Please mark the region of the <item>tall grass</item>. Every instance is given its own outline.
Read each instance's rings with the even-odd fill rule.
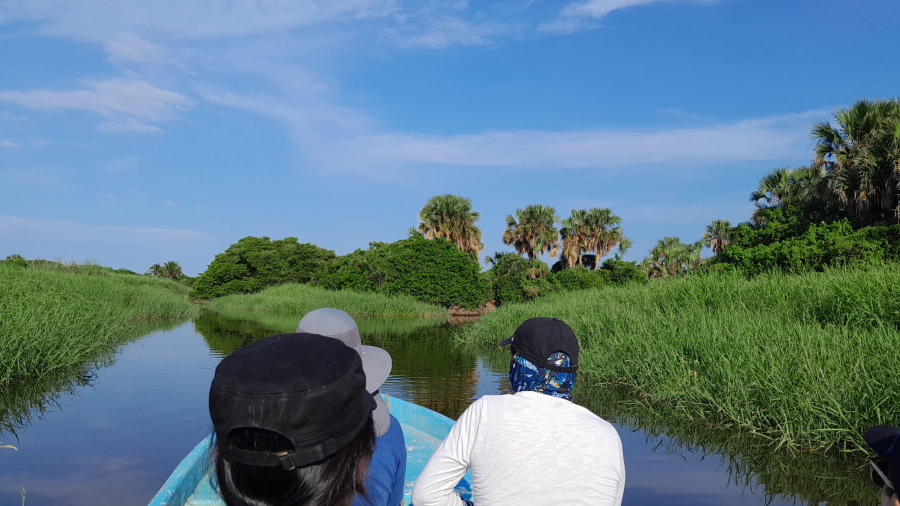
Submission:
[[[226,309],[288,314],[302,314],[319,308],[328,307],[342,310],[354,314],[385,315],[430,315],[449,316],[449,310],[439,306],[421,302],[410,296],[380,294],[368,292],[364,293],[346,290],[334,291],[310,285],[293,283],[268,288],[253,294],[230,295],[211,300],[205,305],[209,308],[216,310]]]
[[[28,268],[0,263],[0,389],[14,382],[35,381],[54,376],[102,356],[129,337],[135,319],[162,318],[185,318],[198,311],[187,299],[188,287],[169,280],[107,272],[89,267],[90,274]]]
[[[900,268],[894,265],[868,269],[837,269],[806,275],[764,275],[748,280],[737,275],[696,276],[644,284],[560,294],[529,303],[505,306],[456,334],[461,342],[491,344],[511,334],[519,323],[532,316],[556,316],[571,325],[581,342],[581,380],[627,386],[650,404],[664,403],[679,410],[682,416],[726,426],[738,426],[791,446],[848,450],[866,449],[860,434],[873,425],[900,422]]]

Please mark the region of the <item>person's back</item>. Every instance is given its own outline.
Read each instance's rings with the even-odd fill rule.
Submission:
[[[621,503],[624,486],[624,462],[620,440],[616,431],[609,423],[570,401],[526,390],[513,395],[484,396],[466,410],[436,453],[443,455],[451,461],[467,462],[473,477],[473,495],[477,506],[510,505],[617,505]],[[448,486],[451,490],[462,475],[446,475],[447,468],[436,461],[434,466],[429,462],[419,479],[412,501],[417,506],[463,504],[457,496],[441,494]],[[419,483],[430,485],[419,488]]]
[[[468,469],[472,472],[473,498],[477,506],[513,505],[568,505],[617,506],[621,504],[624,489],[625,473],[621,441],[616,431],[608,422],[572,402],[571,394],[577,369],[578,343],[570,328],[558,319],[536,318],[524,322],[513,337],[500,344],[512,344],[510,379],[515,395],[484,396],[466,410],[434,454],[417,480],[413,492],[413,503],[417,506],[453,506],[466,504],[452,489]]]
[[[366,376],[366,386],[377,406],[372,413],[377,438],[366,482],[367,494],[357,496],[353,502],[353,506],[396,506],[402,503],[405,480],[406,460],[406,447],[402,429],[398,420],[389,414],[389,409],[378,390],[389,376],[392,364],[390,354],[378,347],[362,345],[359,329],[351,316],[342,311],[330,308],[323,308],[312,311],[304,316],[299,323],[296,331],[313,333],[333,338],[359,353]]]
[[[396,506],[402,504],[406,470],[406,447],[404,435],[399,422],[395,417],[390,415],[390,426],[386,433],[377,438],[375,448],[369,468],[369,476],[366,482],[366,495],[357,495],[351,506]]]

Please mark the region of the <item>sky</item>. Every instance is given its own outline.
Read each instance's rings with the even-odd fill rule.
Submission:
[[[860,99],[895,98],[900,77],[896,33],[900,4],[895,0],[840,1],[830,0],[559,0],[474,1],[388,0],[0,0],[0,256],[90,261],[143,273],[151,264],[177,260],[189,276],[201,273],[216,255],[244,236],[293,237],[345,254],[372,242],[405,239],[428,198],[449,192],[471,198],[483,236],[483,256],[512,249],[501,242],[506,216],[529,204],[552,205],[563,219],[574,209],[606,206],[621,217],[623,232],[635,242],[624,258],[640,261],[662,236],[695,242],[712,220],[747,221],[752,210],[748,197],[761,177],[774,168],[799,166],[811,160],[810,126]]]

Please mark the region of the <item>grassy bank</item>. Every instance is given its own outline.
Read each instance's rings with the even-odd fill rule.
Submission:
[[[739,276],[695,276],[637,285],[559,294],[530,303],[505,306],[461,330],[457,338],[466,343],[492,344],[511,334],[518,324],[532,316],[559,317],[571,325],[582,342],[581,377],[591,382],[627,385],[649,403],[663,402],[688,417],[724,425],[741,427],[798,447],[864,449],[861,434],[872,425],[897,422],[900,417],[900,369],[895,362],[900,338],[900,267],[888,266],[869,269],[837,269],[809,275],[764,275],[748,280]]]
[[[97,359],[131,336],[130,330],[136,320],[154,318],[185,318],[197,312],[187,299],[188,287],[170,280],[100,271],[90,274],[46,270],[0,264],[0,388],[10,383],[48,378]]]
[[[346,290],[335,291],[304,284],[286,284],[265,289],[257,293],[225,296],[208,301],[205,306],[214,310],[240,310],[287,314],[302,314],[319,308],[328,307],[342,310],[352,314],[387,315],[432,315],[449,316],[448,310],[439,306],[421,302],[410,296],[391,296],[369,292],[365,293]]]

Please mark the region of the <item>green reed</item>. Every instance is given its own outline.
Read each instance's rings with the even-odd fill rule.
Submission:
[[[76,273],[29,268],[0,264],[0,389],[6,389],[11,383],[30,382],[57,376],[108,354],[116,345],[131,338],[137,320],[161,318],[187,318],[198,311],[187,299],[188,287],[170,280],[108,272]]]
[[[366,292],[357,292],[346,290],[334,291],[310,285],[293,283],[267,288],[257,293],[226,296],[210,300],[205,306],[213,310],[227,309],[257,311],[287,314],[302,314],[319,308],[328,307],[342,310],[352,314],[387,315],[422,315],[449,316],[448,310],[442,307],[421,302],[409,296],[397,296]]]
[[[634,285],[560,294],[529,303],[504,306],[457,333],[460,342],[490,344],[510,335],[519,323],[532,316],[556,316],[571,325],[582,343],[580,378],[589,383],[625,385],[648,404],[663,403],[678,410],[684,417],[726,427],[740,427],[781,444],[810,449],[865,450],[861,434],[872,425],[900,422],[900,372],[897,362],[900,343],[900,266],[886,266],[867,269],[837,269],[807,275],[762,275],[749,280],[736,275],[693,276]]]

